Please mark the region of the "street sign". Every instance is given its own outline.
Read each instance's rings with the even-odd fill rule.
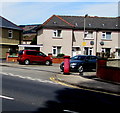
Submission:
[[[86,46],[86,42],[82,42],[82,46]]]

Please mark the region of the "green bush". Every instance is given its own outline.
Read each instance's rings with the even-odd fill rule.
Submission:
[[[62,58],[66,55],[62,53],[60,54],[59,54],[56,56],[61,58],[62,56]]]

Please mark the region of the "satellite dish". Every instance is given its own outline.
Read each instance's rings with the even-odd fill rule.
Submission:
[[[100,45],[104,45],[104,41],[103,43],[101,40]]]
[[[94,45],[94,41],[90,41],[90,45]]]

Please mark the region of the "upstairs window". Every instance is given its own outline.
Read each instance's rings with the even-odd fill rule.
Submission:
[[[109,40],[111,40],[112,39],[111,34],[111,32],[103,32],[102,35],[102,39]]]
[[[93,31],[88,31],[86,32],[85,33],[85,39],[93,39]]]
[[[54,30],[53,33],[53,37],[56,37],[61,38],[62,37],[61,34],[62,30]]]
[[[8,38],[13,38],[13,32],[14,31],[10,30],[8,32]]]

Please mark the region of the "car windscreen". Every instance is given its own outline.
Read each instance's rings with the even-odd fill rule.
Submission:
[[[42,52],[38,52],[37,54],[38,56],[42,56],[46,57],[47,56],[43,53]]]
[[[70,59],[72,60],[83,60],[87,57],[85,56],[75,56]]]

